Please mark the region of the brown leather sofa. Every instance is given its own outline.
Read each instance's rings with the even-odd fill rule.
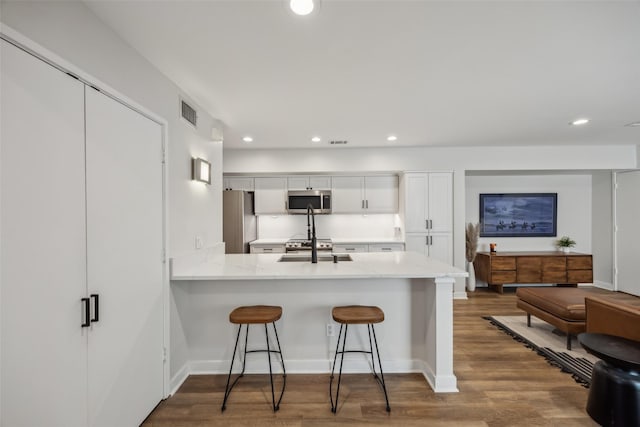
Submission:
[[[621,292],[615,292],[605,296],[597,296],[593,295],[585,297],[586,323],[586,331],[593,333],[601,333],[618,336],[629,339],[640,341],[640,298],[632,295]]]

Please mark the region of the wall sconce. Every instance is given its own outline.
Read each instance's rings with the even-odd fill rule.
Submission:
[[[205,160],[201,158],[192,158],[192,180],[206,183],[207,184],[211,184],[211,164]]]

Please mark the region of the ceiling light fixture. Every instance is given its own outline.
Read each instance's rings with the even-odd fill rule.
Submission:
[[[290,0],[289,6],[294,13],[302,16],[310,14],[314,9],[314,0]]]
[[[311,138],[311,141],[314,142],[320,142],[321,140],[321,138],[317,136],[315,136]]]
[[[589,119],[583,118],[579,118],[581,119],[577,119],[571,122],[570,124],[576,126],[583,125],[589,123]]]
[[[391,135],[387,137],[387,141],[388,141],[392,142],[397,140],[397,136],[393,135]]]
[[[629,123],[624,126],[628,127],[640,127],[640,121],[635,122]]]
[[[243,141],[248,143],[253,142],[253,138],[249,136],[245,136],[244,138],[243,136]]]

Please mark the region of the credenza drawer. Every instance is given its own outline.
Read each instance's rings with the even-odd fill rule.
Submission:
[[[516,271],[515,270],[511,271],[495,271],[491,273],[491,283],[516,283]]]
[[[593,283],[593,277],[592,270],[567,270],[567,283]]]
[[[567,270],[592,270],[592,256],[567,256]]]
[[[491,258],[491,270],[516,270],[516,257],[509,257],[495,256]]]

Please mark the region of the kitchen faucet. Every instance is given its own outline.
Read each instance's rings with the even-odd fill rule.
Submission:
[[[311,260],[312,263],[318,263],[317,256],[317,241],[316,237],[315,216],[312,204],[307,204],[307,237],[311,242],[311,251],[312,255]],[[310,221],[310,213],[311,215],[311,224]]]

